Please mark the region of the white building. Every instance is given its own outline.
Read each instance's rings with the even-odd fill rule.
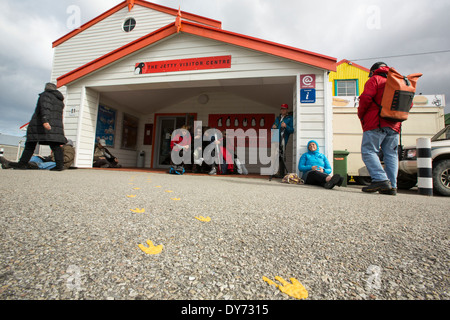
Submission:
[[[109,148],[121,161],[124,166],[135,167],[139,151],[146,151],[145,168],[164,168],[168,142],[172,131],[185,123],[186,119],[201,121],[204,126],[217,127],[218,119],[223,119],[223,126],[229,118],[233,128],[270,128],[279,112],[281,104],[287,103],[294,115],[295,132],[288,146],[288,168],[295,172],[301,153],[305,152],[307,141],[314,139],[318,141],[321,149],[331,160],[333,152],[332,105],[327,72],[336,70],[336,59],[331,57],[223,30],[221,22],[144,1],[127,0],[123,2],[53,43],[54,55],[52,78],[66,98],[65,129],[67,138],[74,141],[76,149],[76,167],[91,168],[96,138],[105,138],[112,144]],[[248,127],[242,126],[245,118]],[[257,165],[250,168],[255,172]]]

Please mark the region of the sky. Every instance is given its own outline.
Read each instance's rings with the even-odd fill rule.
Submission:
[[[378,60],[396,68],[401,74],[424,73],[420,80],[416,91],[425,95],[445,94],[447,102],[445,113],[450,113],[450,37],[449,0],[344,0],[317,0],[313,1],[293,0],[155,0],[151,2],[181,10],[222,21],[222,29],[334,57],[338,60],[348,59],[369,69]],[[123,1],[117,0],[0,0],[0,133],[19,136],[25,133],[18,128],[30,120],[35,108],[38,96],[43,90],[45,83],[50,81],[53,56],[52,43],[78,26],[85,23]]]

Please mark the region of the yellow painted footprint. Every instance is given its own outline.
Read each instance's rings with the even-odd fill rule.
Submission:
[[[163,247],[162,245],[154,246],[152,242],[153,241],[147,240],[147,243],[149,247],[143,246],[145,245],[139,244],[138,246],[143,252],[147,254],[154,255],[158,254],[162,252]]]
[[[266,277],[262,277],[264,278],[262,279],[270,285],[273,285],[279,289],[282,292],[288,295],[297,299],[305,299],[308,297],[308,293],[306,289],[299,281],[294,278],[290,278],[290,279],[292,283],[286,281],[281,277],[277,276],[276,275],[275,280],[277,280],[284,285],[279,285],[272,281]]]
[[[170,198],[174,201],[181,201],[181,198]]]
[[[127,195],[128,198],[136,198],[137,195]]]
[[[136,187],[137,188],[133,188],[133,190],[140,190],[140,188]]]
[[[205,217],[201,216],[199,217],[195,217],[196,219],[202,222],[210,222],[211,220],[211,218],[209,217]]]
[[[143,208],[141,209],[137,208],[135,209],[130,209],[130,211],[132,211],[134,213],[145,213],[145,209]]]
[[[162,186],[155,186],[155,188],[162,188]]]
[[[166,190],[165,192],[169,193],[173,193],[173,191],[171,190]]]

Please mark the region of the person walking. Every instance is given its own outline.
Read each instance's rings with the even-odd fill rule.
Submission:
[[[56,85],[52,83],[46,83],[44,92],[39,95],[35,111],[29,124],[27,130],[25,147],[19,162],[11,166],[16,169],[27,169],[28,163],[33,155],[36,147],[38,143],[42,145],[49,145],[54,155],[56,166],[50,171],[64,171],[64,155],[61,146],[66,144],[67,140],[65,136],[63,123],[64,97],[62,93],[58,91]]]
[[[401,129],[401,122],[390,121],[379,117],[380,107],[389,70],[389,68],[385,62],[377,62],[370,68],[369,78],[359,99],[358,116],[361,122],[363,133],[362,143],[361,147],[362,159],[368,170],[372,180],[370,185],[362,188],[362,191],[370,193],[378,192],[382,194],[397,195],[398,155],[399,134]],[[382,166],[380,159],[380,152],[382,152],[385,167]]]

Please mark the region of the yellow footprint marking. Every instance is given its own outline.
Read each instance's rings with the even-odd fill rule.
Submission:
[[[262,279],[270,285],[273,285],[279,289],[282,292],[288,295],[297,299],[305,299],[308,297],[308,293],[306,289],[299,281],[294,278],[290,278],[290,279],[292,283],[290,283],[286,281],[282,278],[276,275],[275,280],[277,280],[284,285],[279,285],[269,279],[265,277]]]
[[[136,187],[137,188],[133,188],[133,190],[140,190],[140,188]]]
[[[155,188],[162,188],[162,186],[155,186]]]
[[[138,246],[144,253],[153,255],[158,254],[162,252],[163,247],[162,245],[154,246],[152,242],[153,241],[147,240],[147,243],[149,247],[143,246],[145,245],[139,244]]]
[[[128,198],[134,198],[138,195],[127,195]]]
[[[170,198],[174,201],[179,201],[182,199],[180,198]]]
[[[169,193],[173,193],[173,191],[171,190],[166,190],[165,192]]]
[[[145,213],[145,209],[144,208],[142,209],[137,208],[135,209],[130,209],[130,211],[132,211],[134,213]]]
[[[211,218],[209,217],[205,217],[201,216],[199,217],[194,217],[198,220],[204,222],[210,222],[211,220]]]

